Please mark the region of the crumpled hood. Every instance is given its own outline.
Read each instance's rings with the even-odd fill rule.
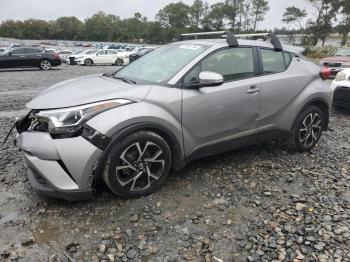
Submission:
[[[27,104],[28,109],[53,109],[62,108],[86,104],[101,101],[120,98],[133,100],[134,101],[140,101],[144,99],[152,86],[146,85],[136,85],[128,84],[118,80],[100,75],[91,75],[61,82],[52,86],[40,94]]]

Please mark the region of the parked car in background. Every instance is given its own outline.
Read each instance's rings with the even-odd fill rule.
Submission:
[[[59,51],[58,52],[58,53],[62,61],[65,61],[67,57],[73,53],[73,51],[69,50],[61,50]]]
[[[342,48],[338,49],[335,55],[330,57],[328,57],[321,59],[320,64],[321,66],[329,68],[331,71],[331,77],[335,77],[339,72],[346,68],[350,68],[350,48]]]
[[[0,68],[26,67],[38,67],[43,70],[48,70],[55,66],[59,66],[62,63],[58,53],[54,52],[47,51],[44,49],[35,48],[31,47],[20,47],[18,48],[13,48],[0,55]]]
[[[140,197],[156,191],[164,184],[171,169],[180,170],[192,160],[217,153],[271,140],[286,139],[290,148],[300,152],[308,152],[316,146],[323,132],[328,130],[329,112],[332,102],[332,90],[322,81],[329,76],[329,69],[323,69],[293,52],[289,46],[282,45],[274,35],[266,34],[271,37],[271,42],[239,39],[229,32],[226,39],[221,39],[222,32],[218,32],[220,38],[183,41],[170,44],[157,50],[112,74],[86,76],[54,85],[26,105],[31,111],[16,123],[17,134],[16,143],[20,148],[27,167],[26,171],[32,186],[45,194],[70,200],[76,200],[92,197],[96,180],[102,179],[114,194],[124,197]]]
[[[149,53],[150,53],[156,49],[157,48],[151,47],[145,47],[147,48],[142,48],[137,52],[129,55],[129,63],[131,63],[135,61],[141,57]]]
[[[98,50],[93,50],[89,49],[91,50],[79,50],[66,57],[65,63],[72,65],[76,65],[77,63],[76,64],[75,60],[77,57],[81,57],[87,54],[92,54],[96,52]]]
[[[95,65],[115,65],[117,61],[118,57],[118,52],[114,50],[98,50],[98,51],[91,53],[77,56],[74,61],[79,65],[84,65],[88,66]]]
[[[118,45],[112,44],[110,45],[104,46],[104,49],[109,49],[120,50],[124,50],[124,47],[122,45]]]
[[[124,50],[119,52],[117,56],[116,65],[119,66],[124,66],[129,64],[130,63],[129,59],[130,55],[140,52],[142,50],[147,49],[144,47],[128,47]]]
[[[350,67],[349,69],[345,69],[338,73],[333,81],[331,85],[331,87],[334,93],[333,94],[333,105],[337,107],[341,107],[345,108],[350,109]]]

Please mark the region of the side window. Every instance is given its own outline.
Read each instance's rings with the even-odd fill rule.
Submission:
[[[238,48],[229,48],[216,52],[205,59],[201,64],[196,67],[185,77],[184,82],[185,86],[199,84],[199,73],[205,71],[209,71],[221,74],[224,78],[225,82],[243,79],[248,78],[254,76],[254,72],[253,55],[252,48],[236,47]]]
[[[97,55],[105,55],[106,53],[106,51],[102,50],[100,51],[99,52],[98,50]]]
[[[107,51],[108,55],[115,55],[116,53],[116,51],[110,50]]]
[[[25,48],[20,48],[15,50],[11,53],[14,55],[22,55],[26,53]]]
[[[196,85],[200,84],[199,75],[201,66],[199,65],[197,65],[184,79],[184,86],[187,86]]]
[[[41,50],[33,48],[27,48],[26,51],[27,54],[38,54],[42,52]]]
[[[261,49],[261,53],[263,66],[264,72],[266,74],[280,73],[286,70],[283,54],[281,51],[270,50],[266,49]]]
[[[254,71],[253,58],[252,48],[229,48],[217,52],[212,55],[203,61],[201,71],[208,71],[215,72],[220,74],[224,76],[224,81],[231,81],[251,77],[254,75]]]
[[[286,68],[288,68],[291,63],[293,58],[292,54],[285,52],[283,53],[284,57],[285,63]]]

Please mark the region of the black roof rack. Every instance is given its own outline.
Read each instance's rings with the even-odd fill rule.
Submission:
[[[283,50],[283,47],[278,37],[272,33],[264,33],[242,34],[233,34],[232,32],[228,31],[217,31],[213,32],[209,32],[191,33],[181,34],[179,41],[183,41],[189,37],[194,37],[194,39],[202,39],[206,36],[210,36],[217,35],[222,36],[219,38],[226,38],[227,40],[228,45],[232,47],[239,46],[238,39],[236,38],[249,38],[254,37],[256,38],[261,37],[265,39],[270,38],[271,42],[275,49],[279,50]]]

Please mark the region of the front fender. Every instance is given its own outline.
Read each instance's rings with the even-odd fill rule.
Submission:
[[[99,132],[109,137],[114,138],[119,135],[122,130],[127,130],[131,127],[137,126],[145,129],[149,128],[155,130],[162,129],[169,133],[176,142],[180,148],[181,156],[183,156],[183,140],[181,124],[181,119],[173,114],[160,107],[150,103],[144,102],[138,102],[110,110],[98,115],[87,122],[87,124]]]

